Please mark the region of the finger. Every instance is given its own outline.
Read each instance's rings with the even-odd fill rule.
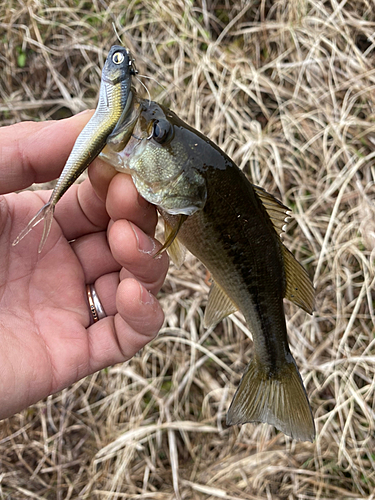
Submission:
[[[98,197],[102,200],[107,200],[107,211],[113,220],[124,218],[130,220],[140,227],[149,234],[153,235],[157,220],[157,215],[154,206],[149,203],[138,193],[130,176],[126,174],[116,172],[113,167],[99,159],[89,167],[89,178]]]
[[[94,287],[96,291],[102,305],[107,316],[114,316],[118,312],[117,310],[116,297],[118,288],[120,281],[119,276],[119,272],[114,272],[99,277],[94,283]]]
[[[45,182],[58,177],[68,157],[76,139],[92,115],[93,111],[89,110],[70,118],[57,121],[39,122],[25,122],[0,128],[0,192],[4,194],[30,186],[34,182]]]
[[[114,272],[105,274],[97,278],[93,284],[107,316],[114,315],[117,313],[116,299],[116,295],[119,283],[125,280],[132,279],[138,281],[139,284],[155,295],[157,292],[156,288],[149,290],[149,285],[136,279],[134,275],[125,269],[123,267],[120,272]]]
[[[103,368],[129,359],[134,355],[151,340],[155,337],[162,325],[164,316],[158,301],[134,280],[126,280],[119,285],[117,296],[117,306],[119,313],[113,316],[102,319],[88,328],[88,335],[90,355],[90,372],[94,372]]]
[[[61,199],[56,207],[54,218],[58,223],[66,239],[69,241],[90,233],[106,230],[108,225],[109,217],[106,211],[105,205],[97,196],[88,179],[81,184],[77,185],[73,185]],[[16,210],[19,227],[17,221],[16,235],[19,229],[26,225],[30,219],[42,206],[48,202],[51,194],[51,190],[41,190],[32,192],[28,191],[17,194],[10,194],[6,197],[9,206]],[[42,225],[34,229],[34,234],[38,231],[41,233],[43,229]]]
[[[164,319],[164,315],[158,300],[143,286],[136,279],[127,279],[120,282],[118,287],[116,304],[118,312],[124,322],[137,332],[141,332],[144,335],[153,338],[162,326]],[[119,324],[123,323],[118,318]]]
[[[155,207],[142,198],[138,193],[130,176],[126,174],[118,173],[110,182],[107,194],[106,208],[109,215],[114,221],[121,219],[126,219],[131,221],[149,235],[153,236],[157,221],[157,215]]]
[[[168,269],[169,261],[166,251],[156,258],[154,256],[161,244],[149,236],[132,223],[125,220],[119,220],[111,224],[108,235],[108,242],[113,256],[118,263],[146,285],[147,289],[156,294],[163,282]]]
[[[109,234],[110,248],[105,231],[83,236],[72,242],[71,247],[74,251],[82,267],[86,283],[92,283],[101,276],[109,273],[121,271],[121,278],[135,277],[145,286],[154,293],[158,292],[162,284],[168,269],[169,261],[167,255],[155,259],[153,255],[160,247],[160,243],[148,236],[138,228],[126,221],[118,221],[110,225]]]
[[[110,250],[107,240],[106,232],[99,232],[76,239],[75,241],[71,243],[71,247],[74,251],[82,267],[84,274],[85,283],[90,284],[95,282],[100,276],[115,272],[118,274],[121,268],[120,264],[115,260]]]
[[[88,170],[88,175],[91,183],[98,197],[105,203],[109,186],[114,176],[119,173],[110,165],[106,162],[99,158],[91,164]]]
[[[54,217],[59,224],[66,239],[72,240],[93,232],[102,231],[107,227],[110,214],[114,220],[121,219],[128,219],[140,227],[149,235],[154,235],[157,219],[156,208],[139,196],[130,176],[118,173],[112,178],[110,172],[104,170],[102,179],[104,183],[110,183],[107,193],[107,201],[106,206],[92,185],[91,180],[87,179],[79,185],[73,184],[57,204]],[[49,199],[51,191],[35,191],[45,205]],[[96,183],[100,178],[100,173],[96,173]]]
[[[56,206],[55,215],[55,219],[59,224],[65,236],[69,241],[94,232],[106,230],[109,221],[109,217],[106,210],[105,203],[98,197],[89,180],[87,178],[84,182],[78,185],[72,185]]]
[[[104,309],[107,316],[118,314],[119,312],[122,317],[132,328],[145,334],[153,336],[161,326],[164,316],[160,309],[157,299],[140,283],[134,278],[129,278],[125,279],[120,282],[118,273],[111,273],[97,279],[94,284],[95,290]],[[155,318],[155,310],[158,312]]]

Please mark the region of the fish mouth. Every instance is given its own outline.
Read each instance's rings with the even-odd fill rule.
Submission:
[[[134,128],[135,128],[141,111],[138,99],[134,89],[133,88],[129,91],[129,95],[125,106],[122,112],[121,116],[110,135],[107,138],[107,145],[112,151],[119,152],[123,150],[127,145],[133,134]]]
[[[131,115],[133,110],[134,98],[134,90],[135,89],[131,88],[124,108],[119,119],[109,137],[112,137],[118,134],[123,130],[131,125]]]
[[[138,136],[132,135],[129,140],[125,147],[120,153],[121,155],[124,159],[124,161],[135,154],[136,153],[138,148],[145,139],[140,138],[136,137]]]
[[[131,112],[132,107],[134,103],[133,104],[134,96],[134,89],[133,86],[129,92],[128,98],[124,109],[122,113],[123,120],[125,121],[129,116]]]
[[[119,171],[131,173],[129,159],[134,156],[143,152],[144,147],[140,147],[141,145],[145,146],[145,138],[139,137],[134,133],[134,129],[136,129],[138,120],[141,110],[134,88],[129,93],[129,97],[120,119],[116,125],[112,133],[108,136],[106,145],[100,155],[102,159],[111,164]]]

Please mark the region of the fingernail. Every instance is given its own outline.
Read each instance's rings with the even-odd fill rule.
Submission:
[[[148,236],[144,233],[136,226],[130,222],[131,227],[136,237],[138,250],[143,253],[150,254],[154,253],[155,251],[156,245],[153,239]]]
[[[143,305],[149,305],[154,303],[155,301],[155,299],[153,295],[148,291],[139,283],[140,291],[140,303]]]

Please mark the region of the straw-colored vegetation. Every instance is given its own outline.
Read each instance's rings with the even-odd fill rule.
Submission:
[[[318,429],[315,443],[296,443],[267,425],[226,428],[224,415],[252,351],[251,335],[239,313],[205,333],[202,322],[208,291],[206,270],[190,255],[180,271],[172,267],[159,297],[167,317],[159,337],[131,362],[104,370],[0,423],[0,499],[71,499],[75,498],[122,499],[358,499],[375,499],[375,275],[375,7],[371,0],[258,0],[254,1],[202,0],[196,2],[180,0],[45,1],[7,0],[0,6],[0,118],[3,125],[29,119],[44,120],[63,117],[95,105],[101,70],[108,48],[116,42],[113,22],[123,42],[134,54],[140,74],[154,79],[141,78],[153,98],[170,106],[184,119],[218,143],[253,180],[281,199],[295,214],[283,240],[305,266],[317,287],[316,313],[311,317],[292,305],[285,304],[291,347],[304,379]]]

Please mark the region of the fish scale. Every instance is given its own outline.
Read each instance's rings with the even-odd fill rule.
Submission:
[[[283,311],[282,300],[283,295],[284,273],[281,254],[277,247],[277,236],[271,226],[266,231],[262,221],[262,216],[256,205],[255,195],[249,197],[249,184],[239,177],[237,183],[235,178],[238,171],[233,169],[232,172],[227,171],[223,174],[219,171],[207,179],[207,183],[216,186],[214,178],[226,173],[225,189],[229,192],[228,200],[231,200],[232,214],[228,209],[228,205],[222,197],[207,196],[207,203],[203,210],[190,217],[183,225],[178,236],[180,240],[210,271],[215,282],[224,289],[234,303],[243,313],[256,342],[260,339],[279,337],[279,345],[287,345],[285,322],[280,314],[269,314],[269,308],[277,308]],[[231,236],[227,244],[222,245],[223,227],[230,228]],[[274,360],[278,357],[267,348],[267,355]],[[257,335],[258,330],[266,330],[267,336]],[[239,211],[242,215],[240,219],[233,217]],[[269,315],[273,319],[271,325],[267,325]],[[233,206],[234,200],[240,200],[238,206]],[[268,251],[270,247],[274,250],[268,256]],[[217,228],[216,220],[220,220],[220,224]],[[257,354],[261,357],[261,346]],[[230,222],[236,219],[236,225]],[[239,189],[245,192],[240,194]],[[272,279],[275,274],[277,279]]]
[[[267,422],[295,439],[313,441],[315,434],[314,422],[304,386],[295,361],[289,349],[283,303],[284,296],[310,313],[313,308],[314,290],[306,272],[279,239],[287,214],[287,209],[271,195],[260,188],[252,185],[233,161],[210,140],[181,120],[170,110],[154,102],[141,99],[134,92],[128,120],[124,121],[117,133],[109,137],[103,158],[118,170],[131,174],[136,188],[145,199],[156,205],[166,224],[166,241],[162,249],[167,249],[175,262],[181,265],[184,246],[193,253],[210,271],[213,281],[204,318],[205,326],[213,326],[224,317],[238,309],[242,311],[253,337],[253,354],[227,413],[227,424],[242,424],[248,422]]]

